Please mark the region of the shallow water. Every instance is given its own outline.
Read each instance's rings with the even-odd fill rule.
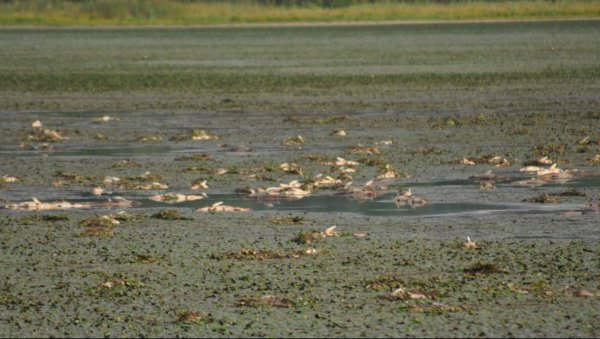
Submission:
[[[417,190],[426,193],[428,198],[436,196],[432,192],[438,191],[439,196],[424,206],[397,205],[394,200],[396,193],[389,190],[372,199],[356,199],[351,196],[339,192],[314,194],[297,199],[291,199],[284,197],[270,196],[265,198],[227,193],[209,193],[206,199],[177,203],[156,202],[147,198],[154,193],[136,191],[120,192],[110,192],[100,197],[93,196],[88,192],[58,189],[51,189],[41,195],[26,188],[7,190],[3,192],[4,197],[19,197],[16,202],[27,200],[29,196],[35,195],[44,202],[62,200],[79,203],[86,202],[102,202],[112,197],[123,196],[140,204],[134,209],[167,208],[179,208],[194,209],[222,202],[227,205],[251,208],[255,211],[286,211],[298,213],[321,212],[321,213],[342,212],[373,216],[424,217],[451,216],[472,216],[486,214],[536,214],[559,213],[570,211],[594,213],[590,210],[585,210],[587,197],[577,197],[578,203],[566,202],[558,204],[549,204],[511,201],[489,202],[478,200],[473,193],[480,192],[475,188],[473,180],[447,180],[424,183],[403,183]],[[571,189],[589,189],[600,188],[600,176],[589,176],[574,179],[563,184],[550,182],[547,186],[564,190]],[[511,179],[500,185],[495,189],[509,191],[523,187],[513,185],[516,179]],[[446,189],[457,194],[445,194]],[[167,193],[161,190],[161,194]]]

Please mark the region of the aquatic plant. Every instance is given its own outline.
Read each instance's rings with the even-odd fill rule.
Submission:
[[[179,211],[172,209],[165,209],[156,213],[151,216],[153,218],[167,220],[193,220],[193,218],[183,216]]]

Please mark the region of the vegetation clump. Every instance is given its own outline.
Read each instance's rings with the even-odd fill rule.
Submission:
[[[305,223],[305,218],[301,216],[285,216],[287,217],[282,217],[271,220],[271,223],[280,225],[283,224],[289,225],[290,224],[300,224]]]
[[[58,214],[56,215],[37,215],[29,216],[21,218],[20,222],[24,223],[25,224],[29,224],[35,222],[49,222],[68,221],[69,217],[66,215]]]
[[[549,194],[543,193],[539,195],[534,197],[528,198],[523,200],[524,202],[543,203],[550,203],[557,204],[562,202],[558,199]]]
[[[259,297],[253,298],[244,298],[240,299],[236,302],[236,306],[256,307],[265,306],[273,307],[290,308],[295,304],[292,301],[286,298],[273,295],[264,295]]]
[[[464,269],[465,274],[466,273],[475,274],[491,274],[504,273],[508,273],[508,271],[504,269],[498,268],[495,264],[491,263],[482,262],[478,262],[471,266],[471,267]]]
[[[153,218],[167,220],[192,220],[193,218],[183,216],[180,212],[174,209],[165,209],[156,213],[151,216]]]
[[[314,230],[312,231],[308,231],[306,232],[302,231],[296,234],[296,235],[291,241],[296,243],[299,244],[308,244],[316,242],[321,241],[324,239],[324,235],[320,231]]]
[[[553,154],[564,154],[566,151],[566,145],[557,143],[547,143],[549,144],[539,145],[534,148],[534,154],[537,156],[549,156]]]

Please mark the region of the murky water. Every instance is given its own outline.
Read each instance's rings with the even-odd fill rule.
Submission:
[[[227,205],[250,208],[255,211],[265,211],[274,210],[298,213],[309,212],[320,212],[324,213],[337,212],[353,213],[361,215],[410,217],[463,216],[487,214],[531,214],[573,212],[598,213],[587,208],[586,197],[577,197],[577,202],[566,201],[560,204],[506,201],[507,202],[483,202],[473,198],[469,191],[476,191],[472,180],[454,180],[423,183],[415,183],[410,186],[422,192],[432,201],[424,206],[397,205],[394,200],[396,193],[389,190],[372,199],[356,199],[349,195],[334,192],[330,194],[324,193],[315,194],[297,199],[290,199],[283,197],[271,196],[264,198],[227,193],[209,193],[206,199],[177,203],[158,202],[148,199],[152,193],[135,191],[121,192],[111,192],[101,197],[96,197],[87,192],[59,189],[52,189],[37,197],[44,202],[62,200],[78,203],[91,202],[98,203],[99,209],[107,209],[100,204],[110,198],[124,195],[130,200],[137,202],[135,209],[164,208],[175,208],[194,209],[222,202]],[[573,179],[567,183],[549,183],[548,186],[565,190],[575,188],[589,189],[600,188],[600,175]],[[20,197],[19,201],[30,200],[26,197],[37,194],[28,189],[4,190],[4,196]],[[508,180],[496,190],[515,190],[515,185]],[[446,191],[459,192],[450,199],[442,193]],[[438,191],[439,195],[435,198],[432,191]],[[159,191],[163,194],[169,192]]]

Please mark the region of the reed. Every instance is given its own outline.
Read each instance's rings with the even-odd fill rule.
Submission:
[[[452,1],[443,3],[435,1],[381,1],[370,3],[363,1],[342,1],[339,6],[324,6],[322,1],[304,1],[305,5],[277,5],[264,1],[229,1],[223,2],[201,1],[187,2],[168,0],[135,0],[127,1],[107,0],[73,1],[57,0],[50,2],[41,0],[19,1],[0,2],[0,25],[54,25],[58,26],[81,25],[196,25],[219,24],[254,23],[336,22],[355,22],[409,20],[481,20],[600,17],[600,2],[581,0],[550,1],[534,0],[508,1]],[[330,1],[333,5],[339,2]]]

